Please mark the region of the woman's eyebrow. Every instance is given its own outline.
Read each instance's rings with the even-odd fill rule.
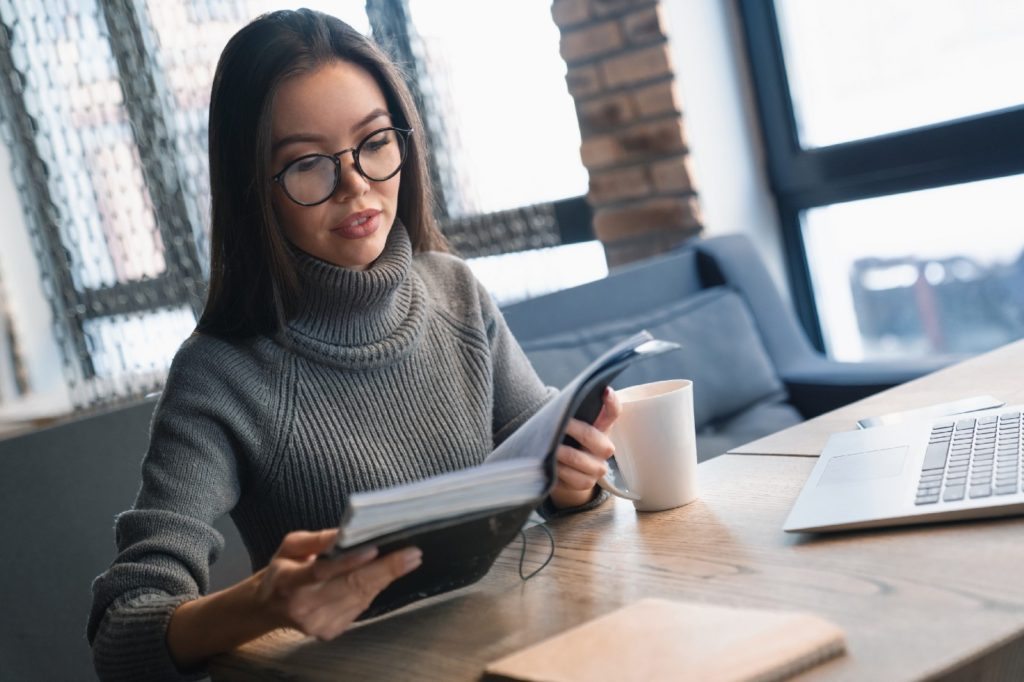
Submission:
[[[276,153],[280,149],[288,145],[301,142],[325,142],[325,137],[319,134],[302,132],[286,136],[274,142],[272,146],[272,153]],[[377,108],[372,111],[366,116],[356,123],[351,129],[353,133],[358,130],[370,122],[382,116],[390,117],[389,112],[381,108]]]
[[[312,133],[298,133],[286,136],[274,142],[272,146],[272,153],[276,153],[281,148],[288,145],[300,142],[323,142],[325,138],[323,136]]]
[[[389,112],[380,108],[376,108],[352,127],[352,132],[355,132],[359,129],[375,119],[382,116],[390,117]]]

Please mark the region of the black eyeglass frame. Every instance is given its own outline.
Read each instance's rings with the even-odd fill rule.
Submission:
[[[354,147],[341,150],[333,154],[314,153],[301,156],[291,161],[278,173],[272,177],[272,181],[280,185],[285,195],[292,201],[301,206],[311,207],[324,203],[334,195],[341,181],[341,165],[340,156],[350,152],[353,156],[353,165],[359,175],[370,182],[383,182],[393,177],[401,171],[407,157],[409,146],[409,138],[415,130],[391,126],[387,126],[373,131],[368,134]],[[322,157],[330,159],[334,165],[335,169],[333,186],[324,198],[318,201],[309,203],[298,200],[289,193],[283,179],[286,172],[296,164],[315,157]],[[397,167],[393,172],[382,178],[374,178],[367,174],[362,167],[359,158],[360,150],[369,140],[380,133],[389,130],[395,131],[402,139],[401,159]]]

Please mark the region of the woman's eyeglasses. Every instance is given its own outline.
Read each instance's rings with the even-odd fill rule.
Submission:
[[[389,127],[373,131],[354,147],[331,154],[311,154],[300,157],[291,162],[271,179],[281,185],[286,195],[298,205],[313,206],[324,202],[332,196],[340,183],[341,167],[340,156],[352,152],[355,170],[365,179],[376,182],[388,180],[400,171],[405,161],[411,129]]]

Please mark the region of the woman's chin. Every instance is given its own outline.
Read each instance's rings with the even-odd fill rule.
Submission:
[[[379,230],[365,239],[355,240],[347,239],[341,244],[333,244],[323,245],[310,255],[337,266],[356,271],[362,271],[368,269],[379,259],[385,248],[387,237],[387,231]]]

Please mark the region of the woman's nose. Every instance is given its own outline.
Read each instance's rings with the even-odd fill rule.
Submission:
[[[335,199],[342,202],[365,194],[370,188],[369,182],[357,169],[353,158],[349,153],[340,158],[338,186],[334,195]]]

